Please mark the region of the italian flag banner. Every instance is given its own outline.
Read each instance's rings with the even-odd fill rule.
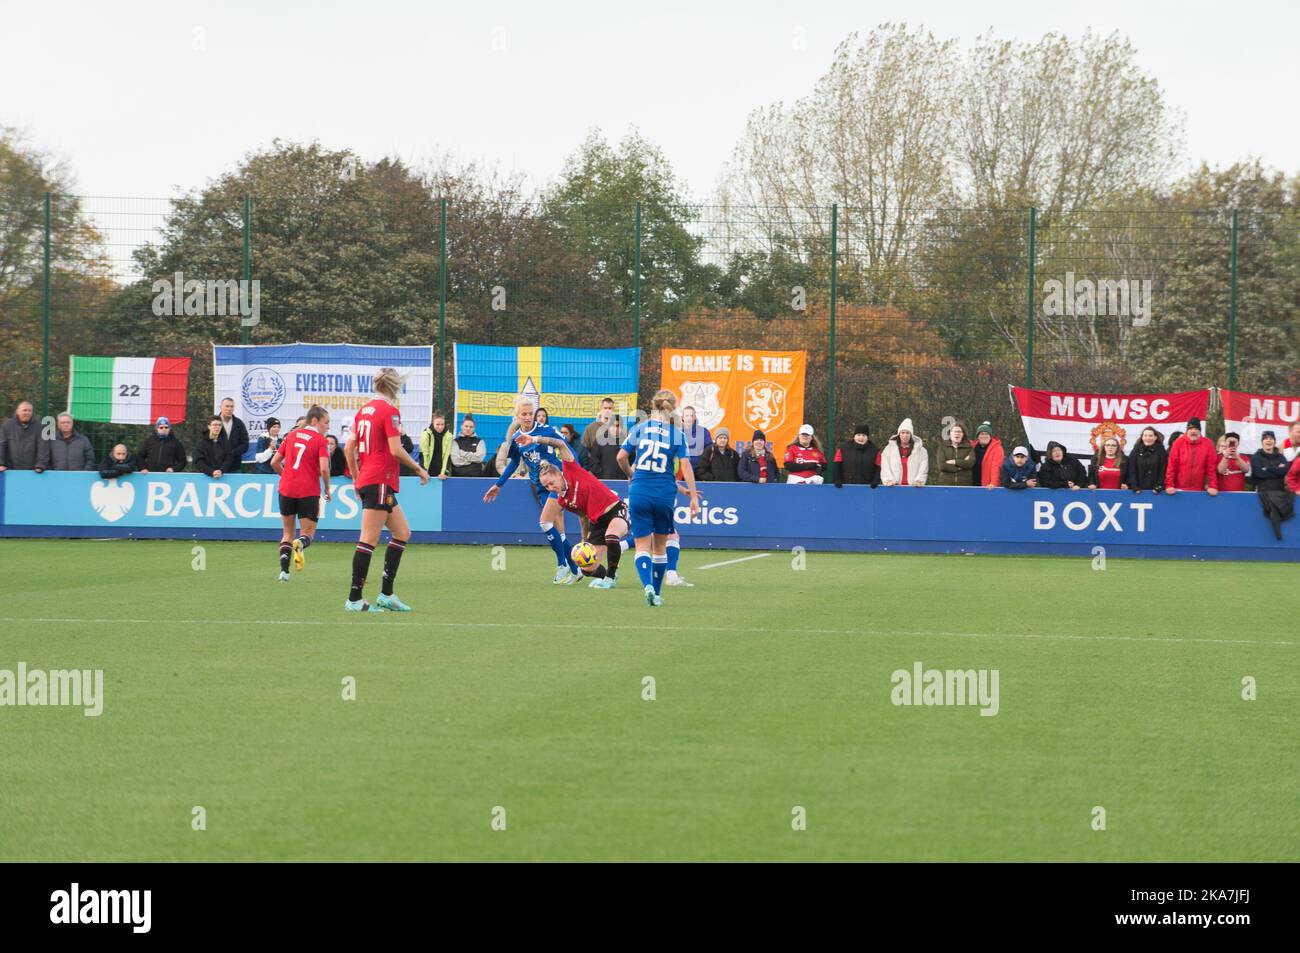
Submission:
[[[1239,451],[1246,456],[1260,448],[1260,436],[1263,431],[1273,431],[1277,442],[1277,450],[1290,449],[1289,432],[1291,426],[1300,421],[1300,397],[1273,396],[1220,389],[1226,431],[1239,433],[1240,439]]]
[[[1044,453],[1050,440],[1063,444],[1071,455],[1093,456],[1108,436],[1115,436],[1126,454],[1130,452],[1145,427],[1151,426],[1166,442],[1171,432],[1185,429],[1188,419],[1199,418],[1204,429],[1210,398],[1210,390],[1161,394],[1097,394],[1056,392],[1011,387],[1013,400],[1020,413],[1027,438],[1038,453]]]
[[[174,426],[185,419],[190,358],[141,358],[74,356],[70,357],[68,409],[76,420],[129,424],[152,424],[160,416],[167,416]]]

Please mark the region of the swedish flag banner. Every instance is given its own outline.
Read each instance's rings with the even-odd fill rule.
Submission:
[[[592,349],[545,347],[517,347],[456,344],[454,349],[456,394],[455,411],[457,433],[466,413],[473,413],[477,434],[487,442],[489,455],[503,442],[513,415],[514,402],[521,396],[531,397],[538,406],[546,409],[551,426],[572,423],[579,432],[598,415],[602,398],[609,397],[615,401],[616,412],[627,417],[636,414],[640,348]]]

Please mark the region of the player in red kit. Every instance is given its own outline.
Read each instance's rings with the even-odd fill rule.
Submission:
[[[289,581],[288,567],[291,555],[296,570],[301,571],[305,565],[304,552],[314,537],[319,516],[319,506],[322,496],[327,503],[330,499],[328,444],[324,436],[329,426],[329,413],[317,404],[309,409],[304,425],[290,432],[282,441],[270,461],[271,468],[279,474],[279,499],[283,528],[279,551],[280,581]],[[295,534],[295,520],[301,529],[301,534]]]
[[[614,587],[621,554],[621,541],[628,531],[628,516],[626,504],[598,478],[578,464],[566,442],[559,438],[521,434],[515,438],[521,447],[536,443],[554,448],[561,461],[561,469],[548,462],[543,462],[539,469],[539,480],[564,509],[586,518],[588,522],[587,542],[598,548],[605,545],[608,567],[600,565],[582,572],[594,577],[589,585],[593,588],[606,589]]]
[[[428,472],[414,461],[401,444],[401,422],[396,403],[404,378],[393,368],[383,368],[373,377],[373,389],[378,396],[363,406],[356,416],[344,448],[349,472],[362,505],[362,529],[353,559],[352,580],[345,610],[365,612],[388,610],[405,612],[411,609],[394,595],[393,588],[401,557],[410,537],[410,528],[396,497],[401,464],[416,471],[423,486],[429,482]],[[372,555],[385,525],[391,534],[385,553],[381,593],[373,607],[363,600],[362,595]]]

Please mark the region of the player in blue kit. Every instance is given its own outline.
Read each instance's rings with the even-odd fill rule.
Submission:
[[[540,482],[540,467],[543,462],[549,462],[557,468],[561,468],[561,461],[553,447],[532,442],[524,448],[512,439],[508,453],[508,461],[505,470],[483,497],[483,503],[492,503],[522,460],[527,468],[534,491],[543,504],[539,522],[542,531],[557,558],[557,567],[553,583],[558,584],[570,584],[584,577],[569,555],[569,550],[564,531],[564,512],[554,494],[548,491]],[[534,424],[534,405],[530,398],[520,398],[515,405],[515,422],[518,426],[518,432],[534,438],[541,437],[564,438],[558,430],[546,424]]]
[[[690,517],[694,518],[699,512],[698,494],[683,432],[673,422],[677,398],[670,390],[660,390],[652,399],[652,417],[633,428],[617,454],[618,463],[630,479],[629,498],[632,532],[637,550],[635,565],[645,591],[647,606],[662,605],[661,591],[667,567],[667,540],[674,530],[675,499],[678,490],[674,463],[679,461],[681,477],[685,479],[690,500]]]

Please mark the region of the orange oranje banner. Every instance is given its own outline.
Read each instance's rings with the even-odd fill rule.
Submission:
[[[799,426],[803,424],[806,351],[662,349],[661,386],[679,395],[679,411],[693,406],[699,423],[715,432],[719,428],[729,429],[733,443],[748,443],[756,429],[763,431],[779,460],[785,447],[795,439]]]

